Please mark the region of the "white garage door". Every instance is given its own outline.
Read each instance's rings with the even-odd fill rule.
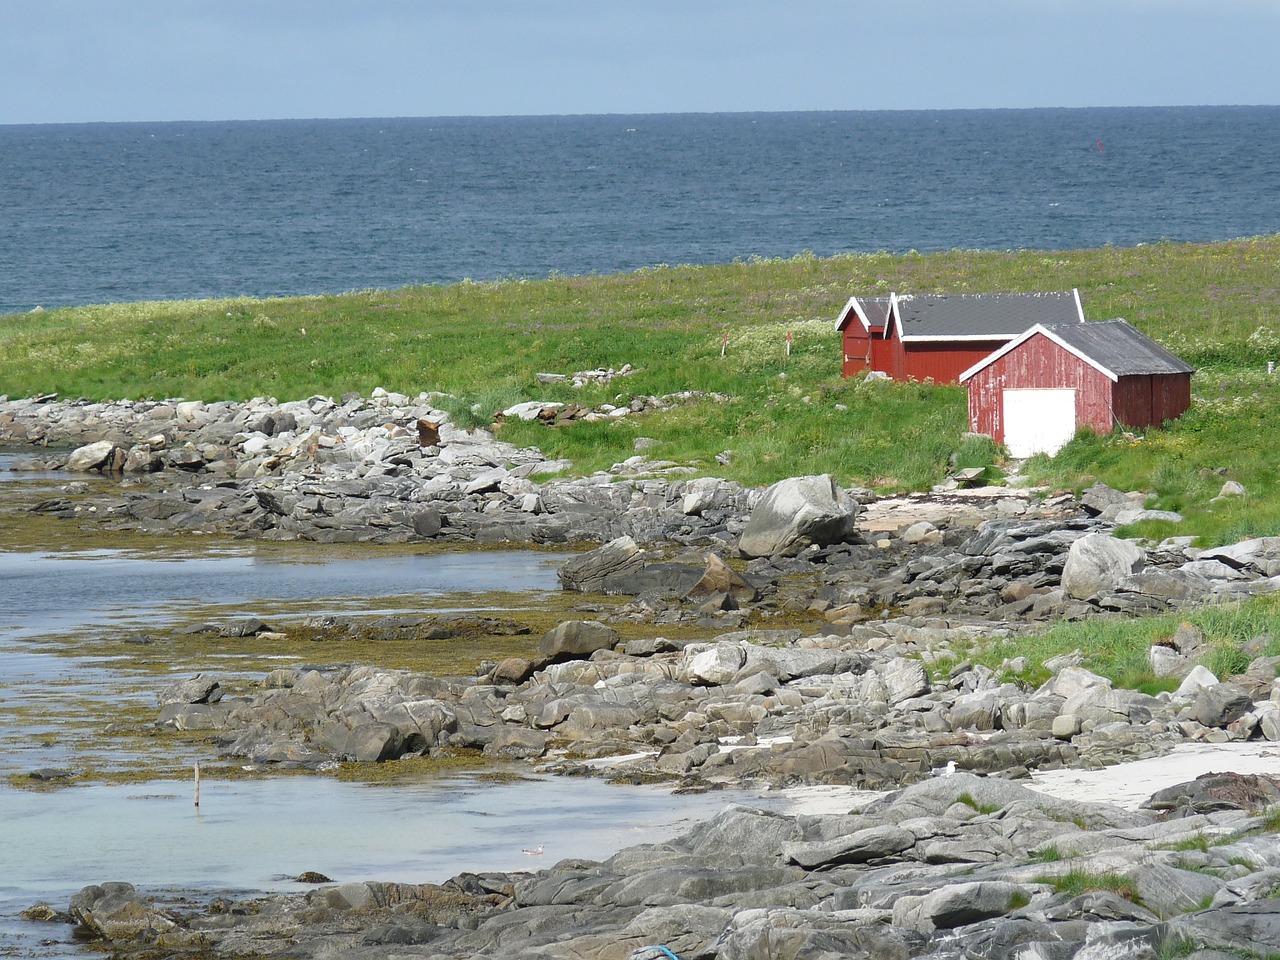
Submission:
[[[1003,411],[1005,442],[1011,456],[1021,458],[1042,452],[1053,455],[1073,438],[1076,428],[1075,403],[1075,389],[1008,389],[1003,392]]]

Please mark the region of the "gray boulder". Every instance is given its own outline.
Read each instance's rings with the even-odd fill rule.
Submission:
[[[1149,650],[1148,660],[1155,676],[1184,678],[1192,668],[1193,664],[1189,659],[1170,647],[1159,645],[1152,645]]]
[[[685,672],[689,682],[695,684],[718,685],[729,683],[747,663],[747,651],[741,643],[721,642],[708,649],[699,650],[695,647],[686,649]]]
[[[1175,692],[1175,697],[1182,698],[1193,698],[1197,696],[1200,690],[1218,684],[1219,680],[1208,668],[1201,664],[1197,664],[1188,672]]]
[[[876,671],[884,685],[888,701],[894,704],[927,694],[931,688],[928,675],[922,660],[899,657],[876,666]]]
[[[111,460],[116,449],[116,445],[110,441],[104,440],[82,446],[74,450],[67,459],[66,470],[73,472],[88,472],[102,467]]]
[[[375,762],[393,759],[399,755],[403,741],[398,729],[394,725],[380,722],[369,722],[350,725],[340,721],[330,721],[320,725],[315,734],[317,745],[337,757],[347,757],[358,762]]]
[[[552,661],[585,658],[599,650],[613,649],[622,639],[613,628],[597,621],[578,621],[565,621],[546,633],[539,642],[539,655],[545,660]]]
[[[378,720],[396,727],[404,741],[404,748],[416,752],[443,741],[446,735],[455,731],[457,727],[457,717],[447,705],[433,699],[407,700],[384,707],[371,705],[371,711]]]
[[[1136,500],[1133,494],[1128,493],[1118,490],[1100,482],[1096,482],[1093,486],[1082,493],[1080,499],[1082,506],[1093,515],[1102,515],[1109,509],[1113,512],[1145,500],[1145,495]]]
[[[905,896],[898,899],[893,906],[893,923],[928,933],[938,929],[949,929],[1004,915],[1030,899],[1030,889],[1019,884],[1003,881],[978,881],[947,885],[922,896]]]
[[[596,549],[583,554],[567,562],[557,573],[564,589],[587,593],[604,591],[606,576],[618,576],[637,571],[644,565],[643,552],[630,536],[624,536],[613,540]]]
[[[1248,567],[1253,569],[1267,577],[1280,575],[1280,536],[1254,538],[1231,545],[1206,550],[1199,555],[1201,560],[1218,560],[1238,569]]]
[[[757,599],[759,593],[753,585],[714,554],[709,554],[707,567],[702,576],[686,596],[692,599],[700,599],[725,594],[740,603],[750,603]]]
[[[715,864],[726,862],[771,865],[777,862],[779,848],[784,843],[798,837],[798,826],[793,818],[768,811],[731,804],[710,820],[695,825],[682,839],[682,845],[702,863]]]
[[[1212,591],[1212,585],[1205,577],[1184,569],[1170,571],[1160,570],[1143,571],[1123,578],[1116,585],[1117,591],[1135,593],[1168,602],[1183,603],[1198,601],[1208,596]]]
[[[1062,574],[1062,587],[1066,594],[1074,599],[1085,600],[1101,592],[1115,588],[1124,579],[1141,571],[1145,564],[1145,552],[1135,544],[1103,534],[1089,534],[1077,540],[1071,545]]]
[[[110,882],[85,887],[71,899],[69,913],[79,925],[79,934],[88,939],[99,939],[112,941],[149,940],[178,926],[174,919],[139,896],[131,883]]]
[[[158,696],[161,707],[171,704],[200,704],[215,703],[221,699],[222,691],[218,681],[201,673],[182,681],[176,682],[167,687]]]
[[[1145,864],[1133,874],[1139,900],[1149,909],[1161,916],[1169,916],[1199,910],[1216,895],[1224,885],[1223,881],[1206,873],[1172,867],[1157,863]]]
[[[826,545],[847,541],[855,534],[859,504],[838,486],[830,475],[825,475],[788,478],[770,487],[752,513],[740,537],[739,554],[744,557],[793,556],[811,544]]]
[[[881,825],[866,828],[833,840],[804,841],[784,844],[782,850],[783,859],[808,869],[845,864],[870,863],[894,859],[917,844],[917,837],[912,831],[892,825]]]
[[[921,955],[918,935],[908,936],[898,928],[888,925],[888,911],[868,911],[862,922],[851,922],[853,910],[834,915],[811,910],[780,908],[739,911],[717,941],[715,954],[707,953],[698,956],[720,960],[759,960],[764,957],[779,960],[832,960],[839,957],[905,958]],[[653,959],[662,960],[664,953]]]
[[[545,732],[509,725],[505,725],[499,729],[493,740],[484,746],[483,751],[486,755],[501,759],[527,759],[540,757],[545,753],[550,734]]]
[[[1179,811],[1182,815],[1201,814],[1224,810],[1260,811],[1280,801],[1280,782],[1271,777],[1236,773],[1207,773],[1194,780],[1174,785],[1157,791],[1143,804],[1143,808],[1161,811]]]
[[[1198,691],[1193,708],[1194,719],[1205,726],[1223,728],[1250,711],[1253,706],[1252,697],[1244,687],[1233,683],[1220,683],[1202,688]]]
[[[1176,918],[1169,923],[1168,932],[1171,938],[1181,937],[1210,949],[1217,948],[1237,955],[1258,956],[1270,956],[1280,952],[1280,900],[1269,898],[1258,901],[1188,914]]]

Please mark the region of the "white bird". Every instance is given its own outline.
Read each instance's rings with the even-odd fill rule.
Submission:
[[[932,768],[930,776],[934,777],[949,776],[956,772],[956,764],[954,760],[949,760],[945,767]]]
[[[541,844],[535,847],[522,849],[522,851],[525,855],[534,856],[538,856],[542,855],[544,851],[544,847]]]

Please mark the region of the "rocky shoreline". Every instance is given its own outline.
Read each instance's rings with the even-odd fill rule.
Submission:
[[[796,477],[759,492],[639,456],[591,478],[558,478],[567,465],[454,426],[429,397],[376,396],[218,404],[178,401],[96,404],[0,398],[0,444],[68,448],[24,458],[18,467],[118,475],[112,489],[70,481],[37,511],[117,528],[315,542],[598,543],[562,568],[562,586],[585,594],[581,614],[542,636],[536,657],[481,664],[476,676],[444,678],[367,666],[273,670],[249,696],[227,696],[216,678],[199,676],[162,692],[158,725],[205,733],[226,757],[266,767],[322,768],[338,760],[381,762],[466,749],[563,773],[684,786],[840,783],[889,793],[846,815],[790,817],[735,807],[670,844],[626,850],[603,864],[571,861],[532,875],[464,875],[444,885],[348,884],[184,914],[147,901],[125,884],[86,888],[64,915],[115,949],[246,955],[649,957],[709,958],[875,956],[1155,956],[1172,943],[1266,955],[1280,950],[1274,898],[1280,849],[1265,813],[1277,790],[1268,777],[1184,787],[1140,813],[1051,802],[1012,781],[1031,771],[1156,756],[1185,741],[1280,740],[1277,658],[1257,656],[1241,675],[1220,679],[1198,664],[1205,640],[1188,626],[1150,648],[1152,672],[1181,679],[1172,695],[1116,689],[1069,654],[1050,664],[1051,680],[1033,685],[1017,656],[995,671],[956,652],[1057,620],[1161,612],[1280,590],[1280,537],[1202,551],[1179,539],[1144,546],[1110,536],[1114,526],[1141,517],[1144,497],[1097,486],[1078,499],[1019,490],[944,491],[899,502],[840,487],[829,477]],[[1073,872],[1125,880],[1072,891],[1052,879]],[[672,640],[661,635],[670,624],[701,626],[708,640]],[[621,639],[620,622],[648,624],[643,639]],[[622,605],[591,604],[598,593],[627,597]],[[786,626],[799,613],[820,627]]]
[[[628,848],[604,861],[565,860],[537,873],[460,874],[443,884],[325,883],[306,893],[241,900],[219,897],[199,907],[146,898],[126,882],[91,886],[76,894],[65,914],[45,908],[29,911],[34,922],[72,922],[118,955],[324,958],[596,958],[600,960],[735,960],[855,957],[1128,958],[1269,956],[1280,942],[1275,819],[1259,812],[1280,798],[1280,789],[1271,778],[1214,774],[1158,792],[1136,813],[1109,805],[1058,800],[1003,779],[959,773],[930,779],[865,801],[841,815],[785,815],[735,805],[669,842]]]

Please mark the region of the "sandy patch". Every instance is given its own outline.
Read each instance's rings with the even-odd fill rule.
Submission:
[[[1280,744],[1267,741],[1223,744],[1186,744],[1178,746],[1168,755],[1116,765],[1099,770],[1055,770],[1034,773],[1027,785],[1040,792],[1063,799],[1112,803],[1128,809],[1136,809],[1154,793],[1167,787],[1193,780],[1206,773],[1232,773],[1280,776]]]
[[[1016,782],[1047,795],[1068,800],[1111,803],[1133,811],[1154,793],[1167,787],[1193,780],[1204,774],[1229,772],[1280,777],[1280,743],[1250,742],[1223,744],[1183,744],[1165,756],[1120,764],[1097,770],[1065,769],[1032,773],[1032,778]],[[763,800],[782,796],[789,814],[840,814],[858,812],[881,793],[838,786],[809,786],[760,793]]]

